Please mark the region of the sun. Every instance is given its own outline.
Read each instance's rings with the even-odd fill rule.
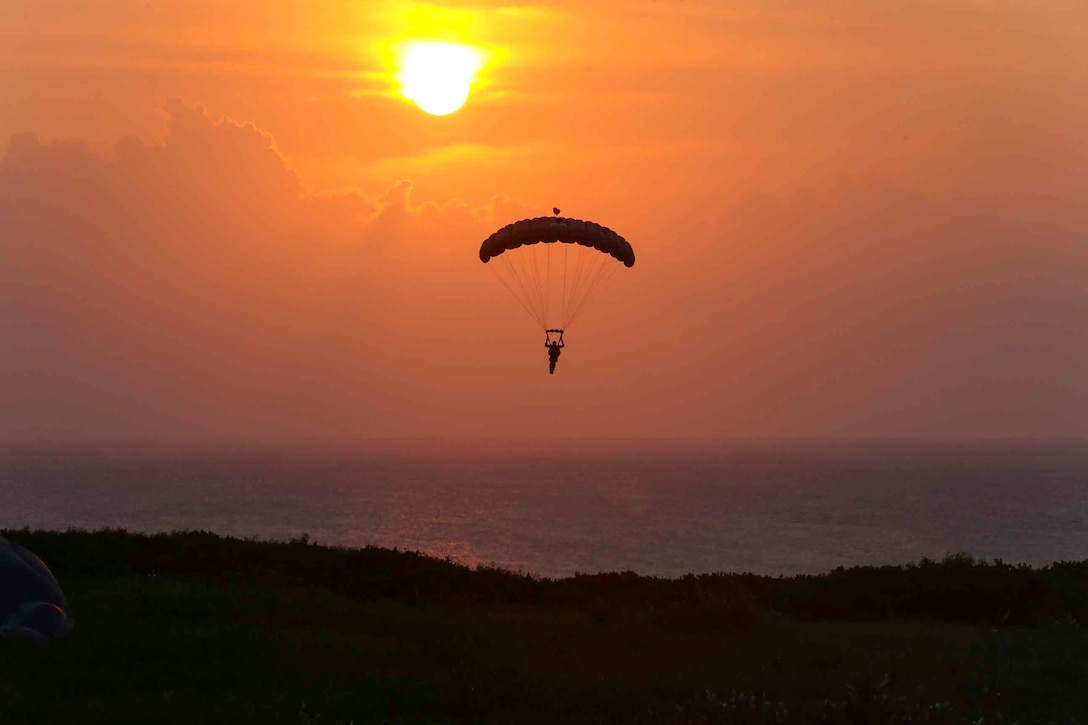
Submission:
[[[402,94],[417,104],[420,109],[432,115],[441,116],[449,115],[462,107],[466,102],[481,61],[479,53],[471,47],[447,42],[414,42],[405,47],[402,55],[399,76]]]

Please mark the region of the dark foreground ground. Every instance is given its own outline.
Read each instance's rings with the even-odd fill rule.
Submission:
[[[2,535],[39,553],[61,581],[76,619],[75,632],[63,641],[45,644],[0,640],[0,723],[464,723],[1088,723],[1088,562],[1058,564],[1044,569],[975,562],[964,556],[906,566],[839,570],[821,576],[780,579],[742,575],[691,576],[671,581],[616,573],[549,581],[496,570],[475,570],[412,553],[379,549],[345,550],[307,544],[242,541],[198,532],[146,537],[117,531],[64,533],[3,530]]]

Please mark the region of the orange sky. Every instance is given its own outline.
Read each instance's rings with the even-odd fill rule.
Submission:
[[[1078,0],[1000,1],[657,2],[441,3],[275,0],[6,0],[0,7],[0,440],[588,436],[1088,436],[1088,283],[1088,7]],[[542,334],[476,257],[480,242],[499,225],[552,208],[613,227],[633,244],[639,259],[579,320],[555,376],[547,376]],[[397,94],[389,48],[410,38],[471,42],[489,55],[465,108],[449,117],[429,117]]]

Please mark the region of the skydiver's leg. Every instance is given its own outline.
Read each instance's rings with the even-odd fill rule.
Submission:
[[[554,372],[556,364],[556,359],[555,361],[554,359],[549,361],[549,374],[554,374]]]

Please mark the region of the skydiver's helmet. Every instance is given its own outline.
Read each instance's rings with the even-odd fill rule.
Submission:
[[[24,547],[10,543],[0,536],[0,637],[10,637],[40,641],[58,639],[73,629],[74,619],[69,615],[67,603],[58,583],[42,560]]]

